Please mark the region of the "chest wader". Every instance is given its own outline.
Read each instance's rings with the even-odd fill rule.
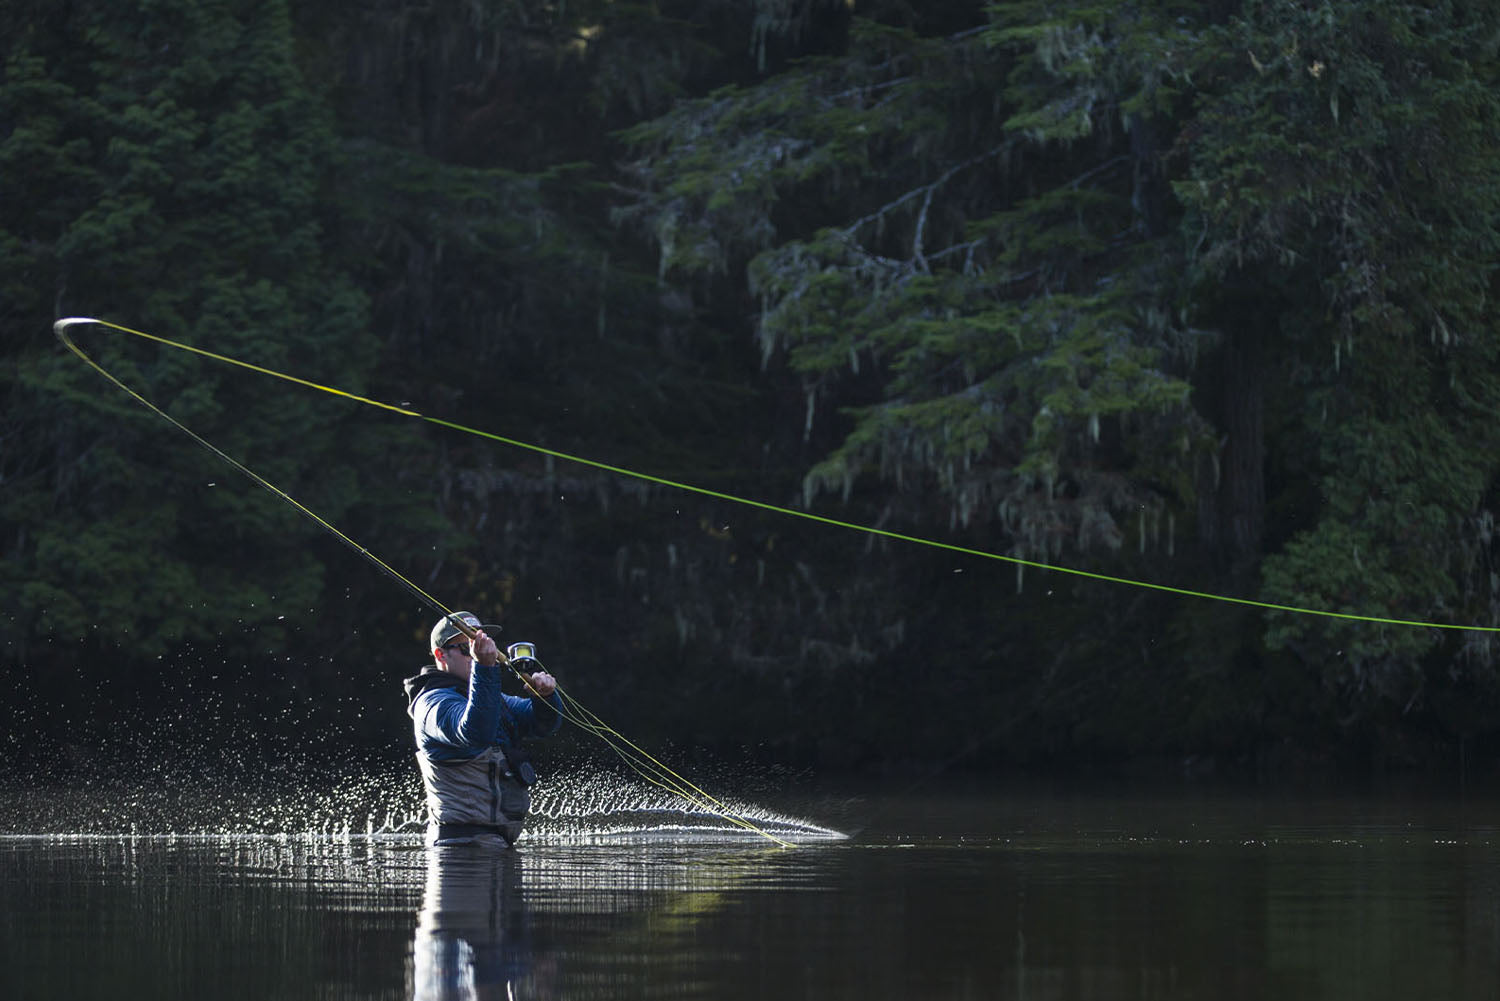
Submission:
[[[499,835],[512,845],[520,834],[529,809],[529,789],[513,773],[502,748],[491,746],[473,758],[454,762],[434,762],[420,752],[416,755],[423,778],[428,809],[429,841],[443,842],[458,839],[471,839],[483,835]]]

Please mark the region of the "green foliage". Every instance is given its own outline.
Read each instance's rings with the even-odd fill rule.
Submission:
[[[102,620],[147,656],[217,633],[220,623],[259,605],[253,615],[276,619],[259,581],[282,579],[281,598],[301,603],[317,592],[322,568],[302,550],[317,530],[247,482],[202,488],[232,475],[171,438],[174,433],[59,350],[46,333],[55,314],[97,315],[270,367],[337,372],[343,386],[358,389],[365,366],[356,347],[367,309],[365,297],[326,258],[326,200],[338,163],[330,117],[300,80],[285,4],[156,3],[146,12],[89,4],[9,37],[0,113],[15,126],[0,146],[6,187],[0,224],[16,266],[6,290],[5,326],[27,334],[17,367],[4,388],[8,418],[27,444],[4,454],[5,587],[21,597],[16,620],[22,636],[75,635],[82,625]],[[355,499],[346,493],[338,504],[316,485],[318,468],[350,461],[336,450],[336,425],[310,407],[195,359],[84,328],[78,335],[113,370],[228,452],[337,518]]]
[[[1291,6],[1254,3],[1209,38],[1220,57],[1203,72],[1215,81],[1189,131],[1192,174],[1176,185],[1199,233],[1194,268],[1201,282],[1274,285],[1294,274],[1299,287],[1316,290],[1287,330],[1283,367],[1302,380],[1303,427],[1320,445],[1323,511],[1265,563],[1265,595],[1272,601],[1389,617],[1494,624],[1486,557],[1473,529],[1496,479],[1497,333],[1487,311],[1500,223],[1500,105],[1484,74],[1494,63],[1495,13],[1481,6],[1384,3]],[[1443,651],[1440,633],[1277,616],[1267,636],[1273,645],[1290,647],[1360,706],[1382,696],[1410,708],[1427,687],[1423,658]]]
[[[1204,546],[1191,562],[1208,590],[1255,588],[1270,602],[1413,619],[1495,623],[1489,513],[1495,484],[1496,336],[1486,311],[1497,241],[1496,13],[1484,4],[1244,4],[1222,21],[1200,4],[997,3],[965,28],[927,35],[906,25],[857,22],[846,50],[807,60],[760,83],[723,90],[629,131],[641,196],[620,216],[656,235],[664,278],[743,274],[760,307],[756,333],[767,365],[782,358],[802,382],[804,439],[829,442],[804,479],[806,500],[831,490],[854,502],[861,477],[877,472],[922,515],[999,529],[1013,552],[1055,557],[1067,547],[1116,551],[1134,514],[1198,525]],[[1383,706],[1410,711],[1491,674],[1491,645],[1475,635],[1456,648],[1437,633],[1274,614],[1260,640],[1229,650],[1188,628],[1181,656],[1210,658],[1191,685],[1202,705],[1232,703],[1256,660],[1285,665],[1288,650],[1354,719],[1387,718]],[[1258,546],[1258,495],[1278,517],[1245,565],[1223,566],[1211,537],[1226,441],[1236,466],[1238,545]],[[1213,370],[1194,367],[1211,353],[1224,357]],[[1188,566],[1155,567],[1176,579]]]
[[[19,652],[103,621],[140,663],[243,622],[224,653],[287,649],[283,611],[350,609],[371,652],[422,637],[427,613],[280,502],[235,477],[59,350],[46,328],[61,313],[91,314],[550,447],[757,498],[842,496],[852,518],[1124,576],[1361,614],[1500,624],[1500,569],[1495,562],[1497,339],[1488,311],[1497,240],[1497,15],[1490,4],[1059,2],[934,5],[775,0],[702,4],[439,0],[418,10],[394,0],[343,8],[178,0],[50,5],[21,0],[0,10],[0,322],[9,333],[0,378],[0,583],[15,598],[0,637]],[[956,703],[918,725],[932,752],[1023,759],[1197,752],[1251,761],[1273,746],[1408,746],[1412,731],[1482,739],[1500,690],[1490,637],[1256,613],[1029,572],[935,562],[927,552],[796,526],[387,420],[123,336],[83,330],[86,347],[175,415],[443,595],[517,616],[586,660],[621,657],[592,681],[618,704],[668,726],[656,683],[668,663],[700,712],[702,739],[760,741],[754,720],[784,720],[777,754],[838,730],[844,760],[889,752],[918,659]]]
[[[878,470],[904,490],[938,489],[954,522],[1000,520],[1020,554],[1055,556],[1071,543],[1120,545],[1120,518],[1186,501],[1191,465],[1207,441],[1186,405],[1189,384],[1168,367],[1192,333],[1174,322],[1174,287],[1160,260],[1169,248],[1138,216],[1129,139],[1116,123],[1166,103],[1156,49],[1137,40],[1156,23],[1134,8],[1116,18],[1085,10],[1094,23],[1037,22],[1033,5],[1001,5],[995,21],[942,37],[858,21],[847,54],[814,59],[752,88],[729,89],[632,130],[625,138],[644,154],[635,168],[650,193],[623,217],[650,227],[660,244],[662,275],[722,270],[748,256],[748,288],[762,301],[758,336],[767,360],[781,349],[805,383],[808,434],[819,406],[870,370],[883,384],[883,401],[845,404],[854,429],[805,479],[807,499],[830,487],[847,495],[862,472]]]

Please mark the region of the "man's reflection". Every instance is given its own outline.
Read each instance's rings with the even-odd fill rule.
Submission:
[[[421,1001],[540,998],[554,997],[553,959],[535,955],[522,886],[521,855],[507,847],[497,850],[468,845],[430,847],[427,851],[428,867],[424,902],[414,937],[412,999]]]

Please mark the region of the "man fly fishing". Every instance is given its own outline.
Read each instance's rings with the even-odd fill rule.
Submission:
[[[434,663],[404,682],[426,795],[429,844],[514,844],[521,832],[530,804],[529,788],[537,777],[522,744],[524,738],[548,736],[560,727],[562,706],[555,679],[532,660],[525,661],[538,670],[524,675],[529,697],[510,696],[501,691],[502,671],[521,668],[496,645],[491,633],[500,631],[498,626],[484,626],[470,613],[462,612],[440,618],[429,635]]]

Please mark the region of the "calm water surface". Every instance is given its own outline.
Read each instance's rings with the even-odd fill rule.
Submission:
[[[0,998],[490,998],[647,999],[886,998],[980,999],[1493,998],[1500,994],[1500,800],[1278,799],[1193,793],[1147,796],[1066,795],[995,789],[807,798],[788,809],[846,837],[816,836],[790,850],[746,833],[660,830],[587,836],[543,825],[512,854],[424,849],[412,835],[6,835],[0,844]]]

